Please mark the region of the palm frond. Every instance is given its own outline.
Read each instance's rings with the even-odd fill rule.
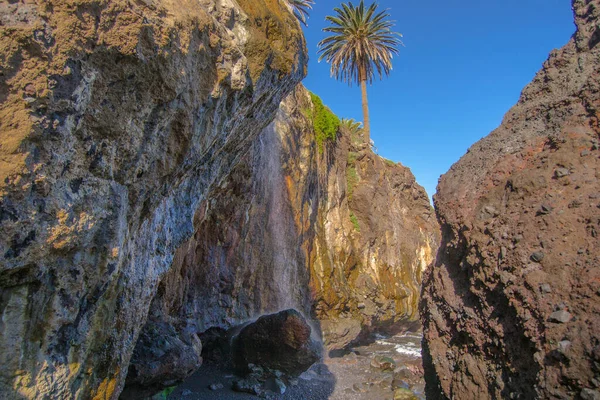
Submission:
[[[332,24],[322,30],[332,34],[319,42],[319,61],[324,60],[331,64],[331,75],[350,84],[364,80],[371,83],[376,75],[381,79],[384,75],[388,75],[392,69],[392,57],[399,54],[398,46],[403,46],[401,39],[402,35],[392,30],[395,22],[388,19],[389,15],[388,10],[377,12],[377,6],[376,2],[366,7],[363,0],[355,7],[352,2],[342,3],[341,7],[334,8],[334,16],[327,16],[326,20]]]
[[[313,0],[286,0],[291,9],[293,13],[298,19],[302,23],[307,27],[307,20],[309,16],[309,12],[312,8],[312,6],[316,2]]]
[[[362,128],[362,123],[359,121],[357,121],[352,118],[348,119],[344,118],[341,121],[341,125],[346,129],[352,134],[356,134],[359,133]]]

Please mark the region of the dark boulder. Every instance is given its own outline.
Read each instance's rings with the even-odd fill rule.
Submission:
[[[306,320],[298,311],[292,309],[261,317],[256,321],[245,326],[234,340],[232,346],[234,368],[240,373],[247,374],[251,372],[252,365],[259,366],[272,371],[280,371],[290,377],[298,376],[321,358],[321,345],[311,337],[311,329]]]

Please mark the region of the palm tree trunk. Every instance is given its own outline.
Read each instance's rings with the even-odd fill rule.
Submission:
[[[370,148],[370,125],[369,116],[368,103],[367,92],[366,79],[362,79],[360,83],[361,87],[362,97],[363,123],[364,127],[363,130],[367,145],[367,148]]]

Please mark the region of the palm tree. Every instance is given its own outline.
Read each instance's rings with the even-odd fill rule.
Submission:
[[[312,5],[315,3],[314,0],[288,0],[288,4],[289,4],[294,14],[298,19],[301,22],[307,27],[308,10],[312,9]]]
[[[319,42],[319,61],[324,59],[331,64],[331,75],[351,85],[354,82],[359,83],[361,87],[364,129],[367,143],[370,144],[370,126],[366,83],[372,84],[376,71],[380,79],[388,75],[392,69],[392,59],[394,54],[399,54],[398,46],[403,45],[400,39],[402,35],[391,30],[395,23],[387,19],[390,15],[386,11],[377,12],[377,4],[373,3],[366,9],[363,0],[355,7],[351,2],[342,4],[342,8],[334,8],[336,16],[327,16],[326,20],[332,24],[322,30],[333,34]]]

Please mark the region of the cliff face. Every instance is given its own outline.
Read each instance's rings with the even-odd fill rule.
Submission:
[[[387,162],[366,149],[355,134],[345,130],[337,139],[318,146],[313,129],[314,106],[307,90],[296,85],[305,74],[306,53],[300,27],[280,0],[241,0],[63,1],[18,1],[0,5],[0,311],[0,392],[6,398],[117,398],[125,386],[125,399],[146,395],[183,379],[202,363],[202,334],[213,328],[234,328],[265,313],[294,308],[315,319],[316,333],[321,319],[327,346],[339,349],[364,334],[416,316],[415,304],[423,267],[429,263],[439,236],[426,195],[407,168]]]
[[[600,274],[599,264],[600,196],[598,181],[600,177],[600,127],[598,113],[600,104],[600,0],[575,0],[573,4],[577,32],[565,47],[552,53],[531,84],[525,88],[517,105],[509,111],[500,127],[478,143],[440,179],[435,205],[442,228],[442,243],[435,263],[424,279],[421,313],[424,326],[424,353],[428,398],[482,399],[487,398],[598,398],[600,382]]]
[[[195,235],[178,249],[173,266],[163,279],[152,305],[148,323],[144,331],[156,339],[139,344],[138,354],[148,354],[163,334],[157,327],[166,322],[174,326],[174,341],[184,339],[188,332],[203,333],[212,328],[230,329],[260,315],[291,307],[316,320],[316,332],[323,331],[325,343],[330,349],[342,348],[363,334],[415,317],[422,270],[430,261],[438,243],[438,228],[426,195],[407,168],[388,162],[368,151],[358,142],[351,146],[351,133],[343,128],[335,141],[327,141],[319,151],[313,128],[313,105],[309,93],[301,85],[282,102],[276,118],[251,145],[237,167],[219,182],[200,204],[194,217]],[[349,170],[354,170],[352,197],[348,201]]]
[[[433,258],[439,242],[439,229],[426,193],[415,181],[414,177],[408,168],[384,159],[367,150],[359,134],[346,131],[324,154],[320,160],[321,188],[327,194],[321,198],[314,260],[312,264],[311,286],[316,294],[315,314],[321,321],[326,346],[331,349],[341,349],[356,339],[372,332],[395,328],[395,322],[413,320],[418,317],[417,309],[422,273]]]
[[[161,277],[171,268],[176,250],[193,235],[193,223],[206,199],[242,160],[250,143],[272,120],[281,100],[305,74],[306,55],[299,25],[283,4],[275,0],[250,1],[162,0],[145,1],[5,1],[0,6],[0,262],[0,393],[9,398],[116,398],[123,385],[131,355]],[[199,346],[192,333],[186,341]]]

